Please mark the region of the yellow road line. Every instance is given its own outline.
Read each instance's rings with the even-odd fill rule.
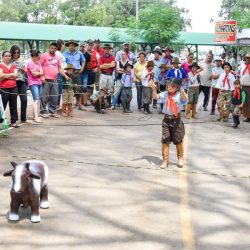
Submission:
[[[193,232],[191,220],[191,216],[189,207],[188,180],[187,176],[187,172],[181,171],[179,172],[180,192],[180,213],[181,219],[182,235],[184,247],[185,250],[195,250],[195,245],[193,237]],[[186,132],[184,144],[184,156],[185,162],[186,164],[187,154],[187,149],[189,134],[189,126],[186,126]]]

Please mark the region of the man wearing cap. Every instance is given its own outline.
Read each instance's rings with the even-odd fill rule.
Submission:
[[[174,50],[172,48],[168,47],[166,47],[166,48],[161,50],[164,52],[164,56],[162,56],[161,61],[162,64],[170,65],[171,67],[173,58],[174,57],[170,54],[174,53]]]
[[[102,49],[100,46],[100,39],[98,38],[99,39],[95,39],[94,42],[94,50],[100,55],[98,56],[102,56],[104,53],[103,47]]]
[[[123,51],[126,53],[128,61],[129,62],[134,64],[136,61],[136,56],[130,51],[130,47],[128,42],[125,42],[123,45],[123,50],[118,51],[116,54],[116,61],[120,61],[121,59],[121,55]]]
[[[82,86],[83,83],[82,78],[82,74],[84,70],[85,64],[85,59],[82,53],[78,50],[75,48],[79,46],[79,44],[73,40],[69,40],[66,44],[65,42],[65,46],[68,47],[68,51],[65,52],[64,55],[66,59],[66,63],[68,64],[72,64],[74,66],[75,70],[72,76],[72,79],[77,85]],[[77,101],[78,109],[80,110],[84,110],[81,103],[81,98],[78,98]]]
[[[90,62],[87,67],[88,77],[88,84],[89,86],[95,83],[99,82],[99,79],[97,82],[97,76],[99,68],[98,67],[98,62],[100,58],[100,56],[98,52],[94,49],[94,43],[90,38],[87,42],[87,48],[86,46],[87,51],[90,55]],[[99,52],[103,54],[99,49]]]
[[[246,56],[245,54],[244,60],[245,58],[245,65],[243,65],[240,71],[240,79],[242,87],[242,90],[244,90],[246,94],[246,101],[243,106],[243,116],[246,118],[245,122],[250,122],[250,52],[248,52]]]
[[[212,102],[211,111],[210,115],[214,115],[215,113],[215,108],[217,101],[219,93],[219,89],[216,87],[218,80],[220,76],[224,71],[222,67],[222,58],[218,56],[219,57],[215,57],[215,61],[214,59],[216,65],[212,70]]]
[[[152,52],[154,52],[154,56],[153,61],[155,65],[153,69],[154,77],[158,80],[161,74],[161,70],[160,65],[162,64],[161,61],[162,52],[161,49],[157,48]],[[153,108],[157,108],[157,100],[153,100]]]
[[[203,111],[207,111],[207,108],[209,101],[210,94],[212,81],[212,69],[213,69],[215,65],[212,62],[212,56],[211,54],[207,54],[205,62],[203,62],[199,63],[199,66],[204,69],[203,70],[200,74],[201,83],[200,88],[200,92],[203,92],[204,94],[203,107]]]
[[[69,79],[69,78],[65,73],[63,69],[61,68],[60,59],[56,54],[57,48],[57,43],[54,42],[49,45],[49,51],[41,55],[40,61],[44,74],[43,86],[42,91],[41,99],[40,112],[43,118],[49,118],[49,116],[46,109],[47,103],[50,116],[53,117],[58,117],[56,113],[57,108],[58,88],[58,84],[57,79],[58,73],[62,73],[60,74],[67,79]]]
[[[115,57],[112,55],[111,55],[110,51],[112,48],[110,44],[104,44],[103,48],[105,53],[100,57],[99,62],[99,67],[101,71],[100,79],[100,83],[99,84],[100,88],[105,88],[105,86],[108,90],[108,94],[107,100],[110,108],[111,104],[111,96],[113,92],[113,87],[114,83],[113,76],[113,72],[115,68]]]

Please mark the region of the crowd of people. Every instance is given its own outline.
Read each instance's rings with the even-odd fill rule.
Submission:
[[[233,116],[234,128],[237,128],[240,122],[239,116],[243,113],[246,122],[250,122],[250,53],[246,54],[243,64],[239,65],[234,57],[227,62],[222,56],[215,56],[211,53],[207,54],[205,61],[197,63],[193,53],[188,54],[186,61],[181,63],[178,57],[173,55],[174,51],[171,47],[161,48],[157,46],[149,56],[144,51],[138,52],[136,56],[130,49],[129,43],[124,43],[122,49],[115,54],[111,44],[104,44],[101,48],[101,41],[97,39],[79,43],[73,40],[66,42],[60,39],[49,45],[48,52],[42,53],[38,50],[32,50],[30,54],[30,60],[25,63],[20,55],[20,48],[14,44],[9,51],[2,52],[2,61],[0,65],[0,91],[3,109],[9,104],[11,126],[18,128],[20,123],[27,123],[27,88],[31,91],[33,102],[33,120],[37,123],[42,123],[42,118],[47,119],[51,117],[56,118],[60,117],[58,109],[63,117],[73,117],[74,105],[80,110],[86,110],[84,106],[93,105],[97,113],[104,113],[104,110],[116,110],[120,105],[124,113],[133,113],[130,105],[133,95],[132,89],[136,87],[137,101],[137,110],[146,114],[152,113],[151,108],[158,109],[160,113],[166,114],[166,103],[155,96],[154,91],[159,95],[168,89],[170,85],[178,79],[182,95],[187,97],[182,99],[175,112],[185,112],[186,119],[198,119],[197,104],[201,91],[204,95],[203,111],[208,111],[210,95],[212,98],[210,115],[215,115],[216,104],[219,112],[218,120],[227,122],[231,112]],[[21,104],[20,114],[17,108],[17,100],[19,96]],[[169,104],[172,114],[175,108]]]

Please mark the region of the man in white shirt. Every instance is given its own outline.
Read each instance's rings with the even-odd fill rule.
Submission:
[[[209,101],[211,87],[212,73],[212,69],[213,69],[215,65],[212,62],[212,58],[214,57],[210,54],[207,54],[206,59],[206,61],[199,64],[200,67],[204,69],[203,70],[200,74],[201,83],[200,88],[200,92],[202,92],[204,93],[203,110],[207,112],[207,108]]]
[[[220,76],[224,71],[222,67],[222,58],[220,57],[216,57],[214,61],[215,61],[216,65],[212,70],[212,104],[211,111],[210,115],[214,115],[215,113],[215,108],[217,101],[219,93],[219,89],[216,87],[218,80]]]

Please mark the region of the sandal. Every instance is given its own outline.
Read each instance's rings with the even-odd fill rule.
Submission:
[[[15,128],[19,128],[21,126],[16,123],[14,123],[10,125]]]

